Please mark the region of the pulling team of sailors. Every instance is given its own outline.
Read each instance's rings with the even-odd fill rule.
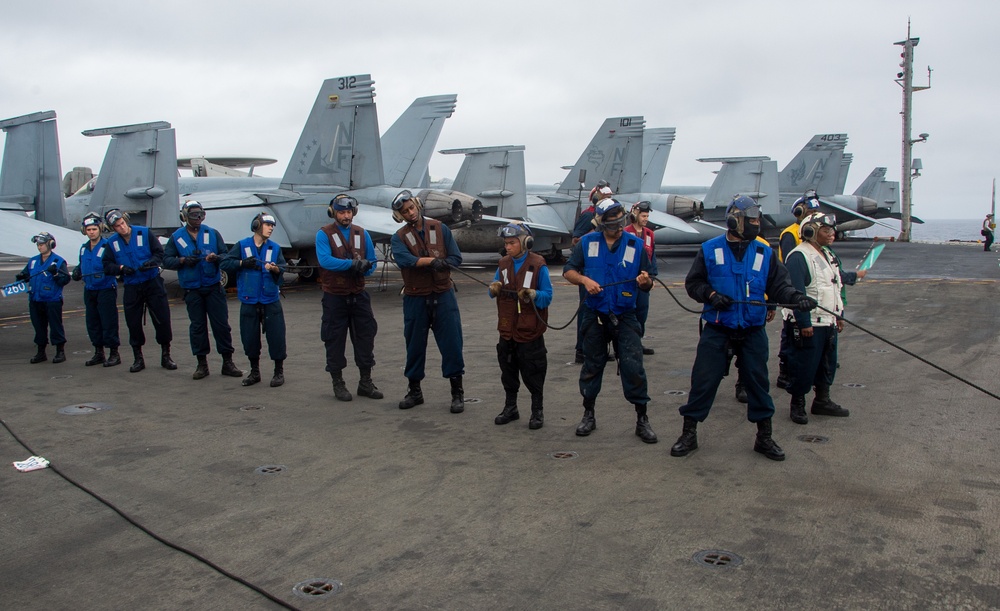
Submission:
[[[87,331],[96,352],[84,365],[120,365],[116,300],[118,278],[125,284],[124,311],[134,358],[130,373],[145,369],[143,319],[149,313],[161,351],[161,367],[172,370],[170,316],[160,267],[177,270],[190,320],[190,345],[197,362],[193,379],[208,377],[209,326],[226,376],[243,377],[233,361],[234,348],[220,272],[236,275],[240,310],[240,336],[251,368],[241,385],[260,383],[261,331],[275,367],[270,386],[281,386],[286,355],[285,324],[279,297],[285,263],[278,245],[269,239],[277,220],[269,214],[259,213],[250,224],[251,234],[226,251],[223,235],[203,223],[207,214],[200,203],[188,200],[180,210],[182,223],[163,248],[148,228],[130,224],[128,215],[116,209],[83,218],[81,230],[89,239],[80,247],[80,263],[70,275],[51,235],[42,232],[32,238],[39,251],[15,278],[29,283],[30,312],[37,350],[30,363],[45,362],[48,343],[57,347],[53,363],[66,361],[61,289],[72,280],[83,280]],[[836,219],[821,212],[814,192],[808,192],[792,206],[797,221],[782,232],[777,252],[759,238],[761,207],[750,197],[738,196],[727,206],[726,233],[703,243],[684,282],[689,297],[704,304],[688,402],[680,407],[683,431],[669,453],[683,457],[698,448],[697,424],[706,419],[733,354],[739,371],[737,397],[745,396],[748,420],[757,426],[754,450],[773,460],[784,460],[784,452],[771,436],[774,404],[768,390],[766,323],[775,316],[767,302],[784,304],[778,386],[790,393],[790,420],[805,425],[805,394],[815,388],[812,414],[843,417],[850,413],[829,398],[837,363],[837,335],[843,329],[844,285],[854,284],[865,272],[844,272],[832,249]],[[562,272],[567,281],[580,287],[577,356],[583,415],[575,434],[588,437],[597,427],[595,409],[607,363],[616,359],[624,395],[636,411],[636,434],[644,443],[657,443],[647,412],[648,396],[643,356],[654,352],[642,345],[650,292],[657,272],[651,232],[646,226],[649,202],[638,202],[628,213],[606,184],[596,186],[575,235],[572,253]],[[447,225],[423,216],[421,201],[405,190],[392,201],[392,214],[403,225],[391,238],[391,250],[403,278],[407,392],[397,407],[406,410],[425,403],[422,391],[428,336],[432,331],[441,354],[442,375],[451,382],[451,413],[464,412],[462,323],[450,273],[463,259]],[[364,281],[378,266],[370,234],[354,222],[359,203],[345,193],[332,199],[327,212],[333,221],[316,232],[316,247],[323,293],[321,335],[336,400],[352,401],[344,379],[346,339],[350,337],[360,378],[356,394],[374,399],[384,398],[372,379],[377,325]],[[487,293],[497,304],[498,360],[506,400],[494,424],[503,425],[519,419],[518,392],[522,380],[531,397],[528,429],[542,428],[547,361],[544,337],[553,290],[545,260],[533,252],[530,226],[513,222],[497,231],[505,249]]]

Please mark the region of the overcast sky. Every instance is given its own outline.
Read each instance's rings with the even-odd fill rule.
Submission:
[[[875,166],[887,166],[889,179],[900,180],[902,90],[894,81],[908,17],[920,42],[915,52],[915,85],[926,85],[928,64],[933,68],[932,89],[914,94],[913,133],[930,132],[930,141],[913,147],[925,170],[914,183],[914,214],[926,218],[980,218],[989,210],[992,179],[998,172],[997,118],[1000,3],[984,1],[841,1],[834,3],[717,1],[698,3],[665,0],[598,2],[392,0],[173,3],[143,0],[37,1],[3,4],[0,43],[0,119],[48,109],[57,111],[63,169],[85,164],[99,170],[108,139],[81,136],[84,129],[162,120],[176,127],[179,155],[259,155],[279,159],[259,174],[281,176],[323,78],[371,73],[383,132],[416,96],[458,93],[458,109],[445,126],[437,149],[508,144],[525,144],[528,183],[555,183],[565,176],[560,166],[573,164],[605,117],[643,114],[647,126],[678,128],[664,184],[708,185],[719,165],[696,162],[697,157],[768,155],[782,168],[814,133],[848,133],[853,162],[846,187],[850,194]],[[454,177],[461,157],[436,155],[431,162],[432,178]]]

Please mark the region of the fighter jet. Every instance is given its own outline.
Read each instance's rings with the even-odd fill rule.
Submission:
[[[102,212],[115,206],[129,212],[137,222],[165,235],[178,226],[179,201],[196,198],[206,207],[212,225],[234,240],[248,232],[250,220],[262,210],[275,215],[280,221],[272,237],[285,249],[291,270],[309,278],[315,273],[314,243],[316,228],[329,221],[326,213],[329,200],[337,193],[348,192],[361,202],[359,221],[376,237],[389,237],[398,227],[388,206],[402,186],[385,181],[373,86],[369,74],[329,79],[323,83],[284,177],[280,180],[251,177],[218,177],[190,178],[178,183],[175,138],[169,123],[161,122],[84,131],[85,136],[112,136],[107,155],[90,194],[65,201],[48,196],[47,181],[37,181],[36,196],[6,196],[7,205],[23,212],[34,209],[37,219],[22,217],[32,225],[29,236],[42,230],[37,222],[77,227],[86,211]],[[401,178],[426,175],[426,164],[440,131],[440,124],[454,109],[454,95],[422,99],[424,129],[402,129],[400,138],[417,138],[406,154],[407,161],[393,163]],[[471,219],[481,212],[481,201],[453,190],[421,189],[416,184],[411,189],[422,199],[426,215],[453,222]],[[58,169],[58,147],[53,114],[51,127],[37,117],[21,117],[0,123],[8,133],[4,161],[18,157],[10,152],[23,139],[46,139],[40,150],[54,149],[56,157],[34,165]],[[9,173],[5,165],[0,183],[20,185],[19,176],[31,174],[38,168],[30,167]],[[21,137],[10,137],[14,127],[20,128]]]

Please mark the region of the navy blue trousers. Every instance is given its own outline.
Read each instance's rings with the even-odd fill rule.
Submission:
[[[220,284],[216,283],[209,286],[192,289],[186,289],[184,297],[190,322],[189,335],[192,352],[195,356],[204,356],[209,354],[211,350],[208,334],[208,325],[210,324],[218,353],[224,356],[233,354],[234,350],[226,294]]]
[[[346,339],[350,336],[354,354],[354,361],[359,369],[372,369],[375,364],[373,350],[378,327],[371,307],[370,294],[366,291],[351,295],[336,295],[324,292],[322,299],[321,339],[324,344],[326,352],[326,371],[331,372],[341,372],[346,366]]]
[[[691,377],[691,389],[688,402],[679,408],[681,416],[689,416],[702,423],[706,419],[713,404],[719,386],[727,370],[727,345],[731,340],[739,365],[739,373],[748,397],[747,417],[750,422],[758,422],[772,417],[775,410],[773,402],[769,394],[769,383],[767,369],[768,343],[764,325],[736,331],[715,324],[705,324],[700,337]]]
[[[532,397],[543,398],[543,388],[547,370],[547,352],[544,341],[544,336],[540,336],[531,342],[517,342],[500,338],[497,347],[498,361],[501,372],[501,383],[506,393],[517,395],[520,384],[519,376]]]
[[[406,347],[406,363],[404,374],[410,381],[421,381],[425,376],[425,369],[428,334],[432,330],[442,359],[442,376],[448,378],[464,375],[463,341],[460,315],[454,290],[440,293],[435,293],[425,296],[404,296],[404,336]]]
[[[143,314],[144,306],[148,313],[155,331],[155,341],[162,346],[170,344],[172,340],[172,331],[169,307],[162,277],[158,276],[139,284],[125,284],[124,288],[123,303],[125,318],[129,333],[129,344],[134,348],[143,346],[146,340],[143,325]]]
[[[38,301],[30,300],[29,305],[29,316],[35,332],[34,343],[39,346],[46,346],[51,338],[52,345],[60,345],[65,344],[66,340],[62,318],[63,301],[61,299],[56,301]]]
[[[580,312],[584,358],[579,381],[580,392],[586,402],[595,400],[601,391],[604,371],[607,364],[607,342],[612,342],[616,354],[625,399],[632,404],[645,405],[649,402],[646,376],[643,363],[640,328],[634,309],[617,315],[617,326],[613,325],[609,317],[598,313],[584,305]]]
[[[245,354],[249,359],[259,359],[262,351],[261,334],[262,327],[267,341],[269,356],[273,361],[286,360],[286,330],[282,307],[279,301],[268,304],[253,304],[241,303],[240,318],[240,332]]]
[[[837,366],[837,353],[838,333],[835,326],[813,326],[814,335],[810,338],[802,337],[798,347],[793,340],[789,342],[790,348],[787,365],[792,382],[786,390],[793,395],[806,395],[813,386],[829,388],[833,383]]]
[[[85,318],[88,334],[92,344],[98,348],[105,347],[116,348],[120,345],[119,332],[119,322],[117,304],[117,288],[106,288],[98,290],[84,290]]]

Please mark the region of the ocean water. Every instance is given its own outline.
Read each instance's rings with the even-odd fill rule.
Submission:
[[[984,238],[980,234],[983,219],[928,219],[922,224],[913,223],[911,232],[913,241],[941,243],[954,240],[965,241],[980,241]],[[898,237],[899,233],[877,225],[868,229],[851,233],[851,237]]]

